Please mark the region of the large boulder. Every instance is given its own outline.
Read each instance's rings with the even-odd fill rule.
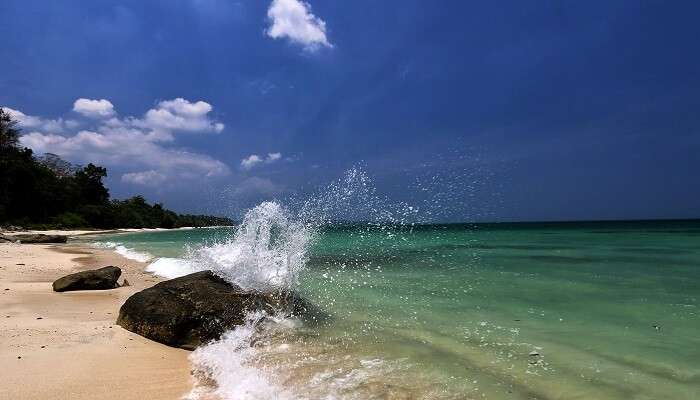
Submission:
[[[117,320],[117,324],[128,330],[150,339],[167,345],[191,350],[204,343],[220,338],[224,332],[238,325],[244,324],[246,316],[249,312],[262,311],[272,314],[281,310],[289,315],[303,313],[308,307],[299,297],[290,292],[271,292],[267,293],[242,289],[227,282],[209,271],[203,271],[159,283],[133,295],[122,305]]]
[[[4,241],[19,242],[23,244],[38,244],[61,243],[66,243],[68,238],[67,236],[63,235],[56,235],[34,234],[13,234],[11,235],[0,235]]]
[[[56,280],[53,284],[53,290],[59,292],[81,290],[102,290],[115,288],[119,286],[117,281],[121,274],[121,269],[113,266],[108,266],[100,269],[83,271],[65,276]]]

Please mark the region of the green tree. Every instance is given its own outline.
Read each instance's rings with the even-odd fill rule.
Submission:
[[[0,107],[0,152],[4,153],[9,150],[17,150],[19,145],[20,129],[16,127],[17,123],[4,108]]]
[[[77,184],[80,189],[80,204],[106,204],[109,199],[109,193],[107,187],[106,189],[101,179],[107,176],[107,170],[103,167],[96,166],[91,163],[79,170],[75,174],[75,179]]]

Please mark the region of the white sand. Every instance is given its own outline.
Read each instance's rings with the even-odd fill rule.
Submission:
[[[0,244],[0,378],[0,399],[177,399],[188,392],[191,384],[186,351],[161,345],[124,330],[115,324],[120,306],[133,293],[156,283],[159,279],[143,272],[144,265],[121,257],[112,252],[71,245],[34,245]],[[121,281],[126,278],[132,285],[111,290],[58,293],[52,291],[51,284],[54,280],[71,272],[99,267],[113,264],[123,269]]]

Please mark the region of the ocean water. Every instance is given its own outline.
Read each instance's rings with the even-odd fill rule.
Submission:
[[[200,379],[189,399],[680,399],[700,399],[700,221],[685,221],[467,225],[317,225],[311,231],[287,218],[276,203],[265,203],[251,212],[239,227],[99,236],[98,243],[130,256],[149,260],[151,272],[171,277],[210,267],[227,279],[245,287],[288,286],[304,294],[320,311],[297,321],[274,316],[251,315],[249,323],[228,333],[223,339],[194,351],[190,357]]]

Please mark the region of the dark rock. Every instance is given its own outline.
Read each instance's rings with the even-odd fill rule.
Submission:
[[[124,279],[124,280],[121,286],[125,287],[130,286],[130,284],[128,280]]]
[[[150,339],[170,346],[193,349],[202,344],[219,338],[224,332],[244,323],[247,312],[264,311],[270,313],[281,310],[289,315],[301,315],[310,307],[294,293],[286,292],[265,293],[257,291],[248,291],[230,284],[210,271],[203,271],[159,283],[131,296],[121,307],[117,324],[130,331]]]
[[[65,276],[57,280],[53,284],[53,290],[58,292],[80,290],[98,290],[111,289],[119,287],[117,281],[121,273],[121,269],[113,266],[109,266],[100,269],[83,271]]]
[[[36,244],[59,243],[66,243],[68,237],[64,235],[56,235],[34,234],[15,234],[13,235],[0,235],[0,239],[1,238],[5,241],[14,242],[18,241],[23,244]]]

